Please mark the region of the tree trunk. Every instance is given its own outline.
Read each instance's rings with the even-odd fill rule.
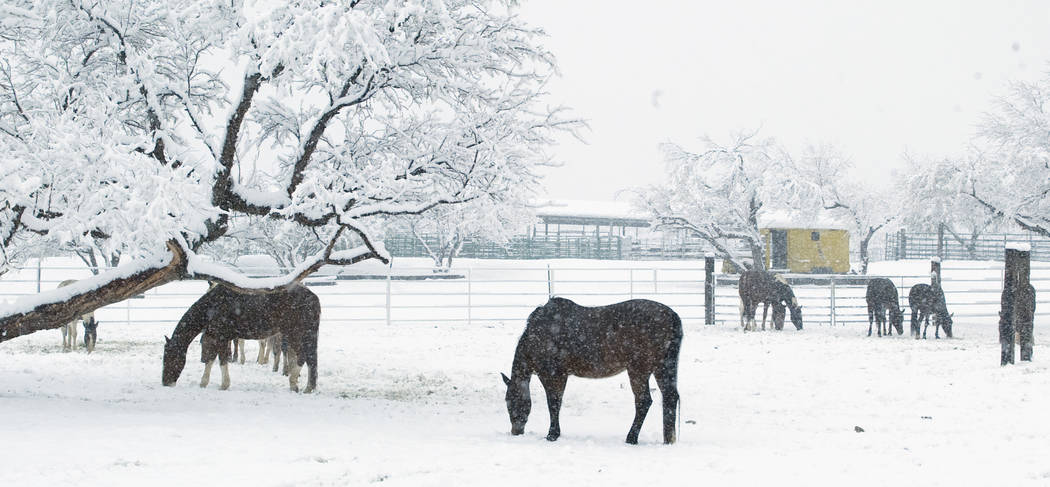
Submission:
[[[861,274],[866,275],[869,264],[870,258],[868,250],[870,242],[877,230],[869,230],[867,234],[859,243],[859,250],[862,267],[861,268]]]
[[[0,343],[25,335],[47,329],[56,329],[74,320],[78,317],[110,304],[122,301],[145,291],[182,278],[186,271],[186,260],[185,255],[175,242],[169,242],[168,247],[172,255],[171,261],[164,266],[148,268],[123,277],[116,277],[100,286],[85,293],[76,295],[65,301],[42,304],[27,312],[0,317]],[[108,273],[119,276],[121,272],[119,268]]]
[[[757,270],[766,270],[765,254],[765,250],[760,243],[757,243],[753,240],[749,238],[748,243],[752,255],[753,263],[753,268]]]

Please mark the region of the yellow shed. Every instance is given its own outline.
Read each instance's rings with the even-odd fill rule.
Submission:
[[[774,214],[760,220],[760,231],[766,251],[766,265],[767,269],[798,273],[848,273],[850,269],[849,253],[850,245],[848,232],[843,224],[827,217],[816,217],[807,222],[802,219],[788,219],[780,215]]]

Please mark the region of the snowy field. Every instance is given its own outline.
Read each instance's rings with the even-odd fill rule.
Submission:
[[[554,485],[887,485],[1050,485],[1050,348],[1042,342],[1044,324],[1037,318],[1035,362],[1000,368],[995,322],[956,319],[955,339],[917,341],[907,337],[867,338],[864,325],[808,326],[805,330],[743,334],[735,326],[688,323],[680,363],[682,426],[678,445],[661,445],[658,389],[638,446],[623,443],[634,409],[626,374],[603,380],[570,379],[562,411],[562,438],[551,444],[544,439],[548,424],[542,387],[533,380],[533,413],[524,437],[511,437],[499,372],[509,372],[515,342],[525,323],[521,320],[490,323],[331,323],[321,325],[319,392],[308,396],[288,392],[286,379],[255,363],[231,366],[232,390],[218,391],[218,369],[208,389],[200,389],[199,345],[191,345],[187,367],[175,388],[160,386],[162,338],[171,325],[103,324],[95,354],[61,353],[59,331],[42,332],[0,345],[0,433],[4,454],[0,485],[181,485],[198,482],[240,485],[530,485],[547,481]],[[257,349],[249,342],[249,360]]]

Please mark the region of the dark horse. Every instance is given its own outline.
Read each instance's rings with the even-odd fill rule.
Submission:
[[[803,326],[801,308],[791,288],[781,276],[759,270],[747,270],[741,274],[738,285],[738,290],[741,300],[741,325],[745,331],[755,329],[755,315],[759,304],[764,302],[762,329],[764,330],[768,309],[771,304],[774,308],[774,328],[779,330],[783,328],[784,307],[790,310],[791,320],[797,330],[801,330]]]
[[[173,387],[184,368],[188,346],[196,336],[202,334],[202,362],[207,364],[201,386],[206,387],[212,363],[218,355],[223,372],[222,390],[229,387],[228,363],[230,358],[230,341],[237,338],[263,339],[280,332],[288,345],[287,354],[290,388],[298,392],[299,369],[304,363],[309,366],[308,383],[304,393],[315,390],[317,375],[317,344],[320,313],[320,303],[317,295],[302,285],[294,285],[282,291],[265,294],[241,294],[221,285],[215,285],[186,311],[174,330],[170,339],[166,337],[163,363],[162,384]]]
[[[635,417],[626,439],[627,443],[636,444],[640,430],[652,401],[649,386],[649,375],[654,375],[662,394],[664,443],[675,442],[675,408],[678,402],[677,379],[678,360],[683,332],[680,317],[667,306],[650,300],[636,299],[606,306],[583,307],[567,299],[554,297],[531,313],[516,349],[510,378],[501,374],[507,387],[506,400],[513,436],[522,434],[531,409],[530,384],[532,374],[536,374],[545,389],[550,418],[550,426],[547,439],[554,442],[560,435],[559,413],[568,375],[590,378],[606,378],[627,370],[635,401]]]
[[[876,278],[868,281],[866,296],[869,320],[869,327],[868,336],[872,335],[872,322],[878,325],[878,337],[883,336],[883,328],[885,324],[885,335],[890,336],[893,328],[896,328],[898,336],[903,334],[903,314],[900,308],[898,291],[892,281],[886,278]],[[889,322],[887,325],[887,310],[889,314]]]
[[[935,338],[939,338],[939,329],[943,327],[947,338],[952,338],[953,315],[948,313],[943,292],[940,288],[934,288],[928,284],[919,283],[913,286],[909,293],[909,306],[911,310],[911,334],[918,340],[920,327],[925,319],[925,325],[922,329],[922,338],[926,339],[926,330],[930,323],[930,318],[932,314],[935,327]]]

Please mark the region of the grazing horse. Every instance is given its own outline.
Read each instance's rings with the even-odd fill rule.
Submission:
[[[759,270],[747,270],[741,274],[738,285],[738,290],[741,300],[741,326],[746,331],[756,330],[755,317],[759,303],[764,303],[762,329],[765,330],[765,323],[770,304],[774,306],[774,317],[778,314],[778,306],[781,318],[779,322],[774,318],[773,322],[774,328],[779,330],[783,328],[783,306],[790,310],[792,324],[800,331],[803,327],[801,308],[790,286],[782,276]]]
[[[670,444],[676,440],[675,422],[678,399],[677,376],[679,354],[683,333],[680,317],[667,306],[650,300],[636,299],[606,306],[585,307],[563,298],[554,297],[530,314],[525,330],[518,342],[513,361],[511,378],[501,374],[507,388],[505,399],[511,423],[511,435],[522,435],[531,409],[530,384],[532,374],[537,375],[545,390],[550,418],[548,441],[555,441],[560,435],[559,413],[568,376],[591,378],[607,378],[626,370],[635,398],[635,417],[625,441],[636,445],[641,427],[652,401],[648,378],[653,374],[662,394],[664,442]]]
[[[94,312],[84,314],[79,318],[83,322],[84,330],[84,345],[88,353],[93,352],[97,339],[97,329],[98,323],[94,317]],[[77,347],[77,323],[75,319],[61,328],[63,340],[63,351],[68,352]],[[62,288],[77,281],[72,279],[60,282],[57,287]]]
[[[213,361],[218,356],[223,373],[222,390],[229,387],[228,363],[231,355],[230,342],[236,338],[263,339],[280,332],[287,342],[287,358],[290,388],[297,393],[300,368],[304,363],[309,366],[308,383],[304,393],[315,390],[317,375],[317,343],[320,313],[320,303],[317,295],[302,285],[295,285],[281,291],[264,294],[242,294],[218,284],[209,290],[187,310],[174,330],[170,339],[166,337],[162,375],[163,386],[174,386],[184,367],[188,346],[196,336],[202,334],[202,362],[206,364],[201,386],[207,386]]]
[[[872,335],[872,322],[878,325],[878,337],[883,336],[883,328],[885,324],[885,335],[890,336],[893,328],[896,328],[898,336],[903,334],[903,314],[899,304],[899,297],[897,289],[891,280],[884,278],[876,278],[868,281],[866,296],[869,320],[869,327],[868,336]],[[887,323],[886,315],[889,311],[889,323]]]
[[[926,339],[926,331],[930,323],[930,318],[932,314],[935,327],[935,338],[939,338],[939,329],[943,327],[947,338],[952,338],[953,314],[948,313],[943,292],[940,288],[934,288],[928,284],[921,283],[913,286],[909,293],[909,306],[911,310],[911,333],[917,340],[919,336],[919,329],[925,319],[925,324],[922,328],[922,338]]]

